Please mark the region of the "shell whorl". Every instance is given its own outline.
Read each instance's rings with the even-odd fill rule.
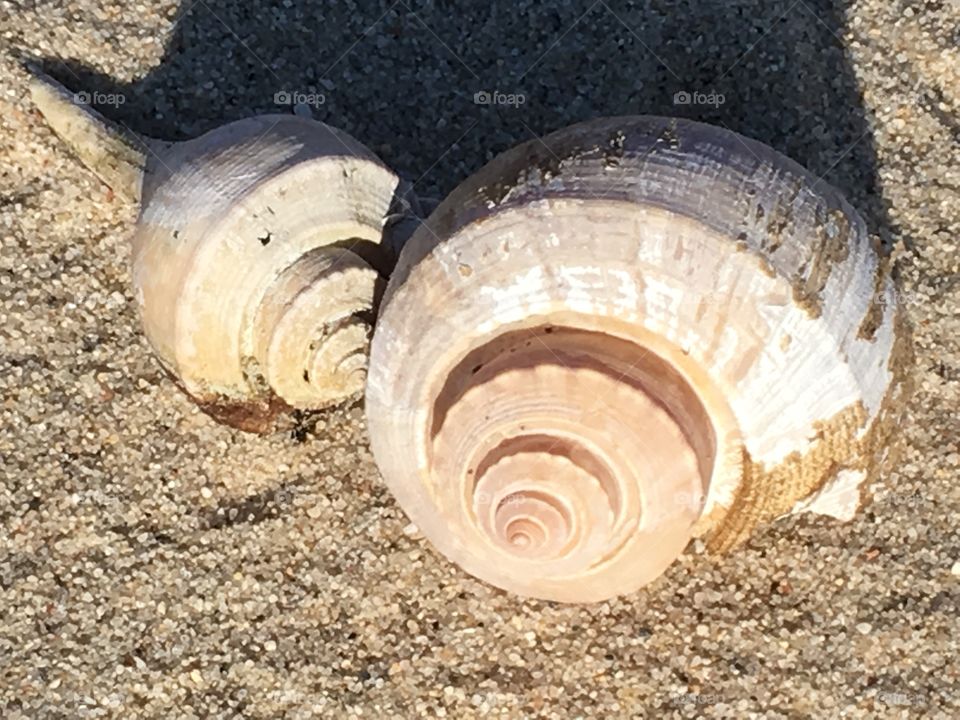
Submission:
[[[598,600],[636,589],[659,575],[697,533],[725,547],[830,483],[840,469],[859,474],[867,464],[865,439],[897,383],[893,287],[858,215],[832,190],[768,147],[698,123],[643,117],[607,119],[575,126],[505,152],[456,189],[408,242],[388,286],[371,352],[367,415],[373,451],[387,484],[428,539],[469,573],[521,594],[566,601]]]
[[[459,478],[461,483],[437,483],[435,500],[453,527],[470,529],[462,541],[476,548],[487,547],[507,556],[535,582],[525,592],[545,592],[544,577],[588,574],[599,557],[612,557],[620,573],[643,583],[653,579],[681,551],[700,512],[715,448],[702,406],[682,379],[653,354],[642,354],[637,344],[601,332],[579,329],[555,313],[556,325],[529,326],[501,334],[491,343],[473,349],[449,375],[435,402],[429,451],[437,479]],[[594,585],[590,591],[602,596],[619,588]],[[567,592],[559,583],[549,592]],[[689,432],[699,426],[703,434]]]
[[[376,271],[347,249],[320,247],[306,253],[279,274],[255,312],[253,358],[257,359],[259,370],[270,389],[290,405],[303,408],[320,407],[357,392],[364,387],[372,319],[371,300],[377,296],[378,276]]]
[[[273,395],[293,408],[316,409],[362,390],[370,334],[383,279],[396,258],[384,244],[385,222],[396,199],[400,180],[360,144],[335,128],[297,117],[270,115],[235,122],[171,149],[162,168],[145,187],[145,203],[133,240],[134,283],[139,290],[145,329],[159,355],[200,402],[242,405]]]
[[[146,334],[162,363],[192,397],[214,416],[247,430],[268,430],[276,413],[292,408],[317,410],[363,390],[373,320],[379,298],[407,226],[396,222],[411,197],[395,174],[350,135],[319,122],[288,115],[264,115],[229,123],[188,142],[168,143],[141,138],[108,122],[88,107],[75,104],[71,92],[39,73],[32,83],[33,98],[54,129],[92,170],[129,200],[141,201],[141,212],[132,238],[134,289]]]

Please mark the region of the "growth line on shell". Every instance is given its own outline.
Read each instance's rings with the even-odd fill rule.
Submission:
[[[635,360],[627,370],[623,372],[616,378],[615,383],[619,383],[624,378],[631,372],[650,351],[642,347]],[[560,365],[569,369],[570,366],[563,362],[553,349],[546,345],[538,334],[533,330],[526,331],[539,342],[543,347],[549,351]],[[558,439],[544,452],[549,454],[562,441]],[[598,399],[598,403],[606,405],[602,400]],[[591,409],[596,409],[599,405],[594,405]]]
[[[541,136],[534,132],[523,120],[518,118],[518,120],[534,139],[538,141],[553,157],[557,162],[560,167],[564,161],[561,157],[554,152]],[[601,200],[617,191],[617,186],[612,186],[599,196],[590,190],[585,190],[585,194],[594,199]],[[626,170],[621,166],[618,181],[624,181],[626,177]]]

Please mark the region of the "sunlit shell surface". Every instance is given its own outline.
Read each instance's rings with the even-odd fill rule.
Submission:
[[[499,156],[454,191],[410,239],[390,280],[372,346],[365,404],[373,450],[382,475],[408,515],[439,550],[476,577],[519,594],[564,601],[595,601],[635,590],[660,575],[695,535],[705,535],[712,550],[732,548],[761,523],[804,508],[848,519],[860,504],[859,488],[885,455],[884,431],[898,405],[906,347],[886,260],[855,212],[832,189],[783,156],[754,141],[703,124],[652,117],[626,117],[587,122],[515,148]]]
[[[290,115],[263,115],[227,124],[188,142],[171,143],[139,138],[116,128],[88,108],[75,105],[69,92],[42,75],[32,85],[34,99],[51,125],[93,170],[123,195],[142,204],[133,239],[133,279],[145,333],[163,364],[191,396],[216,417],[248,430],[266,429],[275,413],[292,408],[315,410],[363,390],[373,317],[385,277],[395,261],[395,249],[384,245],[385,231],[399,201],[400,180],[369,151],[345,133],[321,123]]]

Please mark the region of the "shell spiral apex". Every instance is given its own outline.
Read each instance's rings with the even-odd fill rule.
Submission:
[[[399,178],[362,145],[345,133],[319,122],[290,115],[265,115],[232,122],[187,142],[169,143],[136,137],[72,101],[72,95],[50,78],[38,74],[32,85],[33,99],[53,128],[104,181],[128,199],[142,203],[132,241],[134,289],[146,335],[164,366],[204,409],[225,422],[247,430],[266,431],[277,414],[290,408],[317,410],[363,390],[373,320],[386,277],[394,264],[403,224],[394,222],[404,205],[414,201]]]
[[[907,343],[886,261],[856,212],[832,189],[774,150],[730,132],[690,121],[629,116],[586,122],[506,151],[455,189],[405,245],[387,288],[372,345],[365,403],[372,447],[383,477],[406,512],[440,551],[478,578],[520,594],[568,602],[595,601],[635,590],[659,576],[697,534],[715,551],[732,548],[763,522],[804,509],[848,518],[860,503],[859,488],[885,456],[885,430],[901,401]]]

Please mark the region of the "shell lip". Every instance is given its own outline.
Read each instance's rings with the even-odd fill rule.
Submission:
[[[531,596],[577,603],[588,599],[581,596],[572,598],[570,585],[583,586],[585,579],[574,572],[547,578],[536,572],[542,560],[520,557],[486,538],[481,534],[477,539],[497,553],[512,570],[504,566],[500,577],[492,577],[489,571],[471,559],[473,552],[468,548],[472,544],[452,539],[438,543],[430,529],[434,521],[415,512],[410,517],[438,546],[441,551],[472,574],[494,584]],[[703,492],[690,492],[686,509],[672,521],[666,516],[646,519],[641,530],[651,553],[664,552],[666,547],[674,547],[677,553],[681,552],[689,540],[696,522],[705,504],[706,486]],[[578,321],[548,315],[552,334],[574,325],[574,332],[597,333],[597,329],[589,324],[596,319],[574,314]],[[408,513],[424,504],[422,500],[410,502],[406,492],[388,477],[388,482]],[[590,565],[589,573],[602,570],[611,564],[610,559],[623,544],[619,543],[602,556],[596,558]],[[368,396],[368,413],[404,414],[403,407],[382,408],[378,404],[376,398]],[[439,397],[443,391],[425,385],[421,389],[422,399],[412,404],[422,408],[429,398]],[[448,357],[460,357],[459,364],[466,367],[474,362],[468,351],[448,349]],[[632,590],[622,587],[604,590],[594,599],[603,599]],[[438,428],[436,416],[424,419],[424,427]],[[651,575],[642,577],[636,587],[643,585],[661,572],[662,568]],[[432,467],[429,453],[418,463],[423,467]],[[518,584],[529,583],[534,575],[537,579],[534,587],[530,585],[525,592]],[[492,337],[498,338],[509,331],[502,325]],[[437,374],[448,380],[458,374],[454,371]],[[619,338],[623,342],[637,341],[636,335]],[[374,438],[374,453],[378,455],[378,441]],[[667,538],[661,541],[656,538],[661,531]],[[514,328],[516,332],[529,332],[528,328]],[[468,494],[463,501],[469,506],[471,502]],[[482,347],[483,343],[473,338]]]

